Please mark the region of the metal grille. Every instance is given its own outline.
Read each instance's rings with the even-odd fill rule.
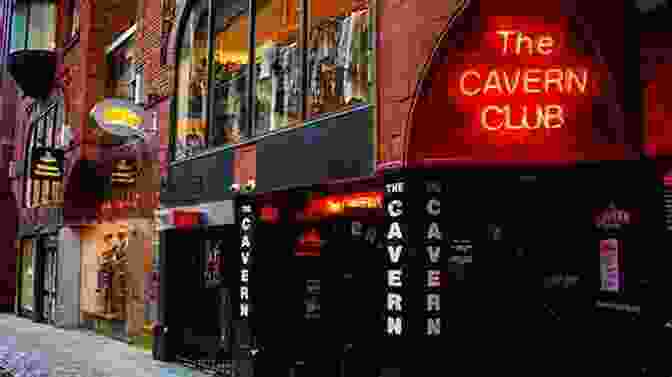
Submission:
[[[180,363],[190,368],[196,369],[210,375],[220,377],[226,376],[227,377],[235,377],[232,360],[223,360],[215,358],[213,359],[207,359],[191,358],[180,355],[178,355],[176,360]]]

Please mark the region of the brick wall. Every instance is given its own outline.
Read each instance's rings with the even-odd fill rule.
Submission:
[[[161,41],[163,26],[163,11],[164,1],[174,5],[174,0],[166,0],[160,1],[157,0],[153,1],[145,1],[145,6],[142,12],[142,20],[138,22],[140,31],[137,37],[137,59],[139,67],[143,68],[145,96],[156,95],[160,97],[171,95],[173,86],[172,77],[174,68],[169,60],[165,65],[161,64]]]
[[[378,126],[379,132],[379,163],[397,160],[401,158],[405,130],[413,92],[420,77],[420,72],[429,56],[437,38],[452,14],[457,8],[458,0],[452,0],[436,2],[427,2],[404,0],[380,0],[377,24],[378,33],[377,48]]]

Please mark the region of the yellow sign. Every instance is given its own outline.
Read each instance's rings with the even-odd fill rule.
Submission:
[[[142,123],[142,119],[138,115],[131,111],[127,109],[119,107],[111,107],[104,110],[103,117],[105,123],[110,124],[124,125],[135,129]]]

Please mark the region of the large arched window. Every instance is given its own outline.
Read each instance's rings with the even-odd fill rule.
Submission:
[[[298,126],[309,120],[369,103],[373,86],[372,66],[374,59],[370,33],[371,19],[367,0],[232,0],[223,2],[202,0],[193,0],[178,29],[177,96],[173,159],[183,159],[208,148],[239,143],[247,139],[285,128]],[[208,4],[213,4],[214,9],[208,9]]]
[[[49,105],[34,119],[29,128],[28,132],[25,152],[26,174],[24,189],[24,205],[28,208],[33,208],[43,206],[47,206],[60,203],[63,199],[63,189],[61,179],[38,179],[31,176],[32,162],[35,152],[44,148],[54,151],[63,150],[67,132],[64,127],[63,122],[63,109],[61,101],[56,101]]]

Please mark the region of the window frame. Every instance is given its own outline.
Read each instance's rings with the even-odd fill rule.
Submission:
[[[16,51],[36,49],[30,45],[31,41],[31,34],[37,31],[31,27],[31,19],[32,7],[35,3],[39,3],[41,0],[14,0],[9,2],[11,3],[11,19],[9,22],[9,42],[8,49],[9,53]],[[58,8],[59,2],[58,0],[42,0],[42,2],[53,5],[52,11],[53,21],[53,25],[46,25],[54,29],[51,30],[53,39],[47,42],[50,46],[37,48],[40,49],[46,49],[50,50],[55,49],[57,41]],[[24,34],[21,41],[17,41],[15,26],[16,10],[19,3],[23,3],[25,7]],[[15,49],[12,42],[16,42],[17,46]]]
[[[142,104],[144,86],[142,84],[142,69],[138,69],[134,58],[127,69],[131,77],[126,84],[128,88],[128,95],[125,99],[135,104]],[[110,64],[110,60],[114,60],[114,54],[121,48],[128,48],[127,42],[133,43],[133,50],[135,47],[135,39],[137,28],[137,22],[124,31],[113,41],[105,48],[106,61]],[[121,81],[124,79],[120,73],[116,69],[120,67],[114,66],[107,67],[110,75],[109,80],[114,81]]]
[[[300,61],[299,82],[301,86],[299,105],[300,120],[298,126],[259,133],[256,132],[256,116],[248,116],[241,133],[248,136],[239,142],[220,145],[211,145],[210,128],[213,121],[214,102],[214,72],[213,68],[216,13],[215,0],[192,0],[186,2],[176,23],[175,70],[179,70],[179,62],[180,51],[184,42],[185,30],[195,6],[201,1],[205,2],[208,10],[207,40],[208,56],[208,75],[205,138],[205,147],[192,155],[182,158],[176,159],[177,119],[177,100],[171,101],[171,120],[169,140],[169,165],[205,156],[219,150],[234,148],[239,145],[243,145],[265,137],[299,128],[315,121],[326,119],[352,111],[362,106],[370,106],[375,105],[375,98],[370,98],[369,102],[361,105],[342,109],[335,112],[328,112],[310,117],[308,111],[309,75],[305,73],[308,69],[308,50],[307,46],[311,23],[310,11],[311,1],[321,0],[297,0],[297,8],[298,36],[297,40],[300,50]],[[372,71],[368,75],[373,78],[369,83],[368,92],[376,88],[376,48],[375,29],[377,13],[377,0],[364,0],[369,6],[370,25],[369,30],[369,48],[372,52],[370,58]],[[240,17],[248,16],[248,35],[247,46],[249,55],[247,60],[253,63],[256,59],[256,16],[257,0],[247,0],[247,12],[241,12]],[[255,64],[248,64],[246,73],[248,78],[247,83],[246,103],[249,114],[256,114],[256,96],[251,93],[256,93],[257,77]],[[175,91],[179,90],[180,76],[176,73],[173,78],[173,87]]]

